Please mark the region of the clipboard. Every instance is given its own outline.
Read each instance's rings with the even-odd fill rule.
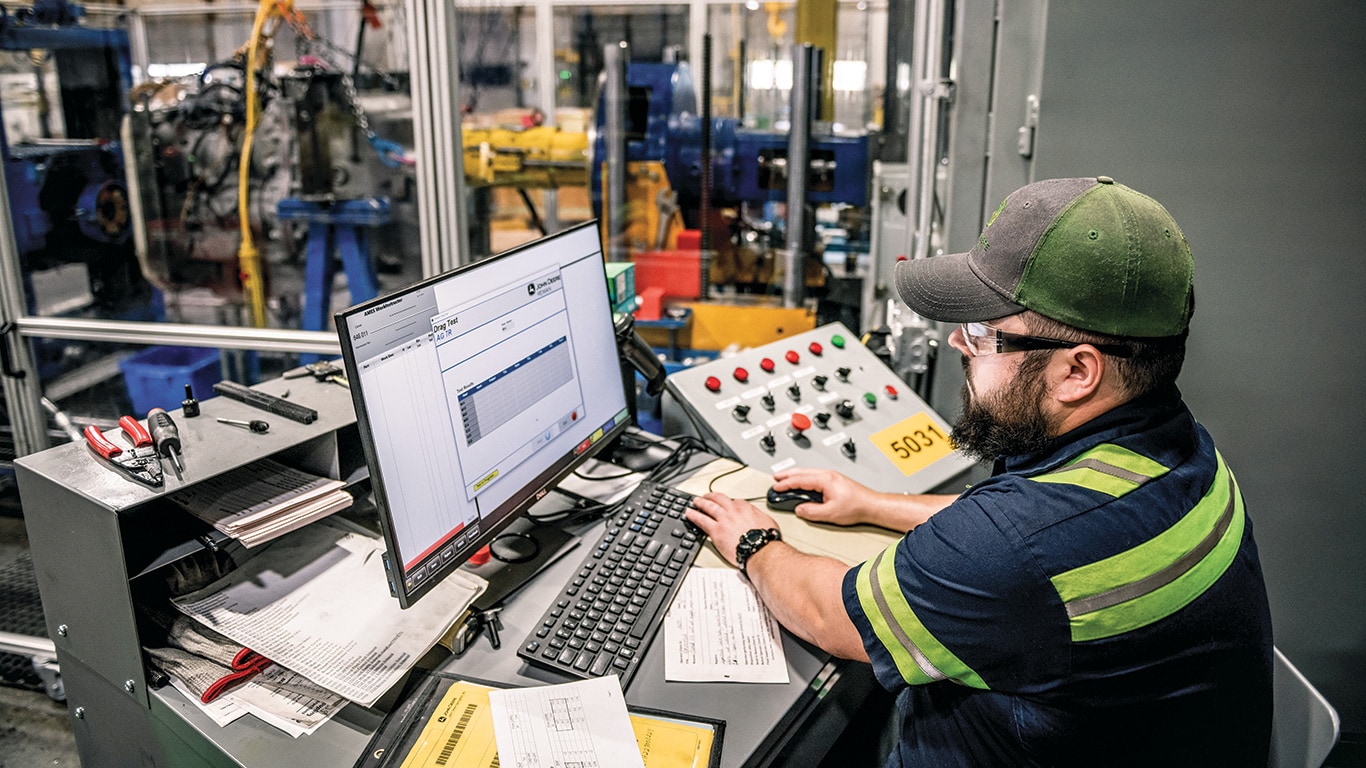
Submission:
[[[486,691],[508,686],[471,677],[444,672],[429,672],[413,678],[373,736],[354,768],[459,768],[496,766],[496,749]],[[650,745],[641,751],[647,768],[719,768],[726,721],[636,706],[627,706],[638,743]]]

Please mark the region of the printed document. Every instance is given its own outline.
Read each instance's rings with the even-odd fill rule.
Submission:
[[[627,710],[619,679],[614,675],[566,684],[489,692],[500,765],[522,768],[645,768]]]
[[[383,541],[322,522],[305,528],[275,542],[238,569],[204,589],[173,601],[177,609],[229,638],[333,692],[365,706],[371,706],[428,651],[487,586],[487,581],[460,571],[453,572],[411,609],[403,610],[389,594],[382,559]]]
[[[691,568],[665,617],[665,679],[669,681],[706,682],[718,681],[764,683],[788,683],[789,677],[777,622],[762,603],[752,585],[735,569]]]

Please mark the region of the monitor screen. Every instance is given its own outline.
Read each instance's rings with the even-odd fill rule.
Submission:
[[[386,564],[392,593],[407,607],[494,537],[571,471],[628,426],[630,419],[617,347],[598,229],[588,222],[491,258],[463,267],[337,313],[336,323],[387,549]]]

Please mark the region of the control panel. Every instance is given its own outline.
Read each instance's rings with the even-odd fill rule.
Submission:
[[[929,491],[972,466],[972,461],[951,448],[948,424],[914,393],[843,324],[834,323],[669,375],[663,407],[665,434],[695,434],[718,454],[730,456],[760,471],[774,472],[794,465],[834,469],[863,484],[880,491],[917,493]]]

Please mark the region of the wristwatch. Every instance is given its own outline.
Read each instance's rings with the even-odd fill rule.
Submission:
[[[741,572],[747,576],[746,566],[747,560],[768,543],[782,539],[781,533],[777,528],[761,529],[752,529],[741,535],[736,547],[736,562]]]

